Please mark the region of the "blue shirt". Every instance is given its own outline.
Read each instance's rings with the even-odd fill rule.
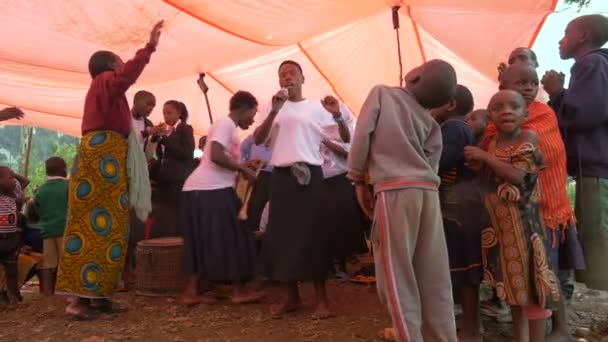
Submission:
[[[266,166],[261,171],[272,172],[272,166],[270,165],[271,153],[270,147],[264,144],[256,145],[254,141],[254,137],[251,135],[242,141],[240,149],[241,159],[242,162],[246,162],[252,160],[262,160],[266,162]]]

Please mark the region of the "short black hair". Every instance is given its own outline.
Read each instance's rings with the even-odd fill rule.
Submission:
[[[166,102],[165,101],[165,105],[170,105],[172,106],[178,110],[180,114],[180,120],[185,123],[188,119],[189,115],[188,110],[184,103],[176,100],[170,100]]]
[[[246,110],[255,108],[258,106],[258,102],[254,95],[249,92],[245,91],[238,91],[230,98],[229,105],[229,110],[234,111],[243,109]]]
[[[67,165],[65,160],[60,157],[55,156],[46,160],[45,164],[47,176],[51,176],[66,177],[67,175]]]
[[[155,98],[154,94],[148,91],[144,90],[139,90],[141,91],[136,92],[134,96],[134,101],[141,100],[139,99],[147,98],[152,97],[150,98]]]
[[[535,66],[535,67],[539,67],[539,64],[538,59],[536,54],[531,48],[523,47],[519,47],[515,49],[511,52],[514,52],[518,50],[522,50],[528,52],[530,55],[531,60],[534,62]]]
[[[289,65],[287,64],[293,65],[299,70],[301,74],[303,74],[303,70],[300,64],[292,60],[284,60],[280,65],[278,69],[280,70],[284,65]]]
[[[605,45],[608,41],[608,19],[606,16],[599,14],[593,14],[589,15],[585,15],[574,19],[579,25],[580,23],[582,29],[588,31],[590,36],[591,44],[596,48],[600,48]]]
[[[88,67],[90,75],[93,79],[100,74],[107,71],[114,71],[114,63],[116,59],[116,54],[110,51],[101,50],[96,52],[90,57]]]
[[[456,104],[455,112],[460,116],[464,116],[472,111],[474,107],[474,101],[473,96],[469,89],[465,86],[458,84],[456,90],[454,97]]]

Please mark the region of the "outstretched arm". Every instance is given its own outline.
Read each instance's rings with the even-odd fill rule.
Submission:
[[[143,71],[146,65],[149,63],[151,55],[156,51],[164,21],[159,21],[153,28],[150,35],[150,39],[144,48],[138,50],[134,58],[126,62],[111,75],[108,78],[109,88],[116,94],[124,94],[130,86],[134,84]]]

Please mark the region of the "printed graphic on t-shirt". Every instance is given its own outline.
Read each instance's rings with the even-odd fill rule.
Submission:
[[[0,232],[14,232],[16,229],[17,218],[16,209],[16,204],[15,199],[5,196],[0,196]]]

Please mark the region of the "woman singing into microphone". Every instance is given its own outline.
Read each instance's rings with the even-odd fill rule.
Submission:
[[[350,138],[349,130],[342,117],[340,103],[330,95],[321,101],[303,98],[302,91],[304,76],[301,66],[293,61],[284,61],[279,68],[279,82],[282,89],[273,97],[271,109],[254,134],[256,144],[269,142],[272,153],[270,163],[273,167],[270,191],[270,208],[269,223],[265,238],[262,252],[266,262],[268,276],[271,280],[285,284],[286,297],[282,304],[272,308],[272,314],[278,316],[297,310],[302,305],[297,284],[303,281],[313,281],[316,293],[316,308],[313,318],[320,319],[328,318],[332,316],[328,303],[325,282],[331,261],[329,234],[325,233],[322,221],[323,185],[322,160],[320,150],[323,139],[322,127],[338,123],[341,141],[349,142]]]

